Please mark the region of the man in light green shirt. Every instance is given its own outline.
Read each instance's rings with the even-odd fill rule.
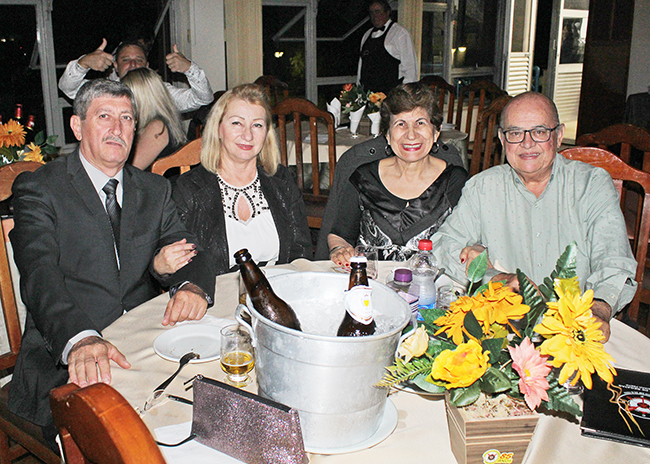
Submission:
[[[486,247],[492,267],[485,276],[492,280],[504,280],[517,292],[518,282],[515,273],[518,267],[534,282],[540,282],[552,272],[559,256],[570,242],[575,241],[578,246],[577,272],[582,288],[594,290],[593,314],[603,320],[602,333],[609,338],[609,319],[633,299],[636,289],[635,274],[637,265],[630,247],[617,193],[607,171],[581,162],[568,160],[556,153],[563,139],[564,125],[560,124],[555,104],[542,94],[528,92],[513,98],[503,110],[499,135],[509,164],[491,168],[469,179],[464,188],[460,201],[452,214],[434,236],[434,252],[440,264],[455,277],[465,279],[466,266]]]

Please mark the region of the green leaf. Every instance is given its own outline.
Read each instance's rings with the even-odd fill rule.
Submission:
[[[46,142],[47,144],[51,145],[55,144],[56,141],[58,137],[58,135],[51,135],[47,137]]]
[[[504,338],[495,338],[493,339],[486,339],[481,341],[483,351],[489,351],[490,363],[494,365],[498,363],[500,354],[504,344]]]
[[[464,324],[465,328],[469,334],[478,339],[480,339],[483,335],[482,327],[476,318],[472,311],[468,311],[465,316],[464,320]]]
[[[482,293],[489,288],[489,283],[485,283],[478,287],[472,294],[472,296],[475,296],[481,293]],[[468,289],[468,294],[470,293]]]
[[[436,357],[443,351],[448,349],[453,351],[457,346],[445,340],[439,339],[430,339],[427,351],[427,355],[432,358]]]
[[[507,374],[492,366],[487,369],[487,370],[478,383],[480,382],[480,389],[489,394],[505,392],[511,389],[511,381]]]
[[[446,312],[444,309],[430,308],[422,308],[419,310],[424,322],[425,327],[431,336],[439,329],[439,326],[435,325],[434,322],[436,320],[440,317],[444,316]],[[418,326],[422,324],[422,322],[418,322]]]
[[[549,381],[550,387],[547,392],[550,401],[541,401],[543,406],[550,410],[564,411],[575,416],[582,416],[582,412],[579,406],[575,402],[572,397],[564,387],[560,385],[552,374],[546,377]]]
[[[481,281],[485,274],[487,270],[488,257],[487,256],[487,250],[484,250],[481,254],[474,259],[470,264],[467,271],[467,276],[469,280],[473,283]]]
[[[35,144],[40,146],[41,145],[45,142],[45,136],[44,131],[41,131],[37,133],[34,138],[34,142]]]
[[[546,304],[536,288],[520,269],[517,269],[517,276],[520,283],[520,292],[523,297],[523,302],[532,308],[525,316],[526,324],[524,330],[524,336],[532,337],[534,328],[541,315],[545,313],[547,309]]]
[[[431,367],[433,360],[427,357],[423,358],[415,358],[406,364],[401,358],[395,358],[395,364],[385,368],[389,373],[385,373],[383,378],[375,385],[379,387],[389,387],[412,379],[421,374],[430,373]]]
[[[545,277],[543,283],[538,287],[543,296],[546,301],[556,301],[556,296],[554,290],[554,283],[552,279],[548,277]]]
[[[447,389],[445,387],[434,384],[427,381],[428,375],[423,374],[415,377],[412,381],[415,385],[424,390],[431,393],[444,393]]]
[[[468,387],[464,388],[457,388],[449,390],[450,394],[450,400],[454,405],[458,407],[462,407],[467,406],[475,402],[479,398],[481,391],[480,382],[478,381]]]
[[[552,275],[553,280],[555,277],[562,278],[572,278],[576,276],[577,248],[577,243],[574,241],[567,246],[565,250],[556,262],[555,276]]]
[[[42,147],[42,151],[49,155],[56,155],[58,152],[58,148],[54,146],[49,145],[45,145]]]

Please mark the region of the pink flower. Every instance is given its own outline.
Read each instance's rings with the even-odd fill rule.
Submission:
[[[542,400],[549,401],[547,391],[550,386],[546,378],[552,368],[547,363],[548,356],[541,356],[539,352],[531,342],[527,336],[518,347],[507,346],[512,359],[514,368],[520,376],[519,388],[528,406],[534,410],[539,406]]]
[[[349,83],[344,85],[343,88],[344,91],[347,92],[351,91],[353,87],[353,84]]]

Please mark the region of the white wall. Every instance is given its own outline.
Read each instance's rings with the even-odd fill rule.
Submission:
[[[648,20],[650,17],[650,0],[635,0],[634,18],[628,79],[627,91],[627,95],[638,93],[647,92],[650,85],[650,27],[648,27]]]
[[[226,66],[224,28],[224,0],[184,0],[175,4],[176,34],[180,50],[193,60],[205,71],[213,91],[226,90]]]

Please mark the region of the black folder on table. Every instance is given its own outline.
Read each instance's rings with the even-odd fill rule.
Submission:
[[[617,368],[617,375],[614,379],[613,387],[620,401],[610,401],[614,395],[607,387],[606,383],[596,376],[593,376],[593,386],[591,390],[585,389],[584,396],[583,417],[581,423],[582,435],[616,441],[650,448],[650,373],[640,372]]]

